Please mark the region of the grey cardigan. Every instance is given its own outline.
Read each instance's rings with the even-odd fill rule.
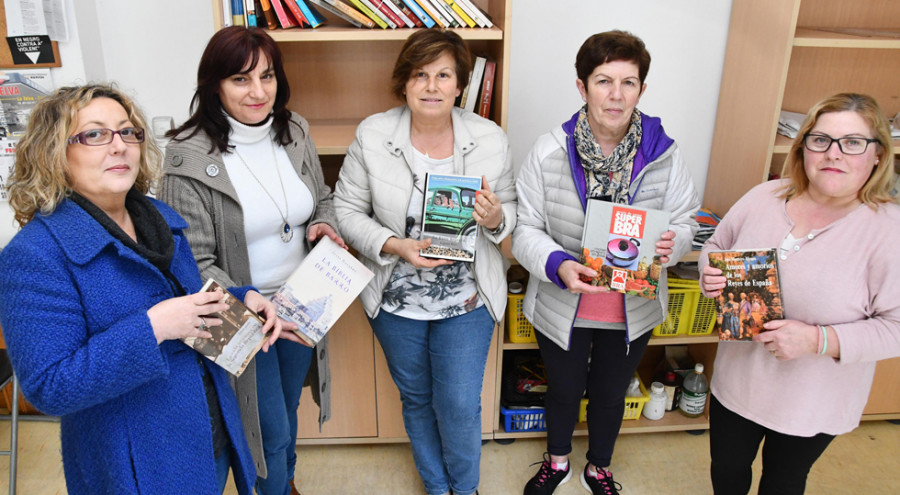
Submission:
[[[203,131],[184,141],[172,140],[167,146],[165,158],[165,175],[160,184],[158,197],[171,206],[188,221],[189,227],[185,232],[203,278],[215,279],[226,286],[251,285],[251,277],[242,208],[219,151],[209,151],[213,144]],[[308,122],[297,114],[292,114],[291,123],[292,142],[285,147],[291,162],[300,178],[313,194],[315,208],[307,226],[325,222],[337,232],[338,227],[333,208],[331,191],[324,181],[321,165],[314,144],[310,139]],[[246,370],[233,384],[240,403],[242,420],[259,477],[267,476],[260,432],[256,385],[255,361],[251,361]],[[313,397],[320,406],[319,426],[330,418],[330,376],[326,337],[316,346],[316,366],[311,366],[307,381],[311,386]]]

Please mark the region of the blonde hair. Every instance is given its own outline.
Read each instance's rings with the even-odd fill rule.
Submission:
[[[867,95],[852,93],[839,93],[821,100],[811,108],[799,130],[797,136],[793,142],[784,165],[785,176],[790,179],[782,195],[785,199],[791,199],[805,192],[809,186],[809,180],[804,168],[804,136],[811,131],[823,114],[847,111],[855,112],[868,124],[874,135],[878,160],[870,176],[858,192],[858,199],[874,209],[880,203],[896,201],[890,194],[895,179],[894,162],[894,154],[889,121],[875,99]]]
[[[17,145],[14,168],[8,182],[9,202],[14,211],[16,221],[22,226],[31,221],[36,213],[50,214],[72,190],[68,174],[67,148],[69,138],[76,128],[78,111],[90,104],[95,98],[109,98],[122,105],[134,126],[145,129],[146,139],[140,145],[140,159],[138,175],[134,187],[145,195],[155,186],[161,175],[162,154],[147,130],[146,120],[134,101],[111,84],[89,84],[82,86],[62,87],[39,102],[34,108],[30,116],[25,134]]]

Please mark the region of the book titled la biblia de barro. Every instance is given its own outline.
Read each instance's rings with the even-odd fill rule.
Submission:
[[[581,263],[597,271],[597,276],[584,281],[596,286],[602,286],[624,294],[652,299],[656,298],[662,266],[656,251],[656,243],[669,228],[669,212],[616,203],[590,198],[587,203],[582,243]]]
[[[753,336],[765,330],[762,325],[768,321],[783,318],[783,308],[781,298],[778,268],[777,249],[728,250],[710,251],[708,254],[710,266],[721,269],[726,279],[726,285],[720,296],[716,298],[717,318],[716,326],[720,340],[735,341],[751,341]]]
[[[311,346],[315,346],[325,335],[374,276],[372,272],[361,263],[348,251],[326,236],[322,237],[273,297],[280,317],[298,324],[298,329],[294,332]]]
[[[200,292],[219,292],[222,296],[222,301],[230,306],[227,310],[206,316],[222,320],[221,325],[208,326],[204,329],[212,334],[212,338],[203,338],[189,337],[182,340],[188,345],[235,376],[240,376],[250,361],[261,348],[268,336],[261,333],[261,329],[265,322],[257,313],[251,310],[213,279],[208,279]]]
[[[476,198],[481,188],[482,177],[442,174],[426,174],[421,235],[420,239],[431,239],[432,243],[429,247],[420,251],[420,256],[472,262],[475,258],[475,247],[478,231],[478,225],[475,221],[473,215]]]

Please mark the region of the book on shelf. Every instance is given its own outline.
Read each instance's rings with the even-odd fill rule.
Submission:
[[[662,269],[660,258],[656,253],[656,243],[669,228],[670,212],[614,203],[597,199],[588,199],[584,224],[582,243],[581,263],[595,270],[598,274],[593,278],[582,281],[595,286],[605,287],[623,294],[655,299]]]
[[[228,27],[233,25],[232,8],[232,0],[222,0],[221,6],[222,4],[223,22],[223,27]]]
[[[296,3],[305,19],[309,24],[311,28],[316,28],[326,23],[326,19],[306,0],[294,0]]]
[[[338,0],[310,0],[311,2],[339,18],[344,20],[353,25],[360,28],[364,27],[369,28],[373,28],[377,25],[373,21],[358,11]]]
[[[720,340],[731,341],[752,341],[752,337],[765,330],[763,324],[769,321],[783,318],[783,307],[781,299],[777,252],[775,248],[742,250],[717,250],[708,252],[710,266],[721,269],[726,279],[726,284],[716,302],[717,317],[716,324]]]
[[[390,20],[389,25],[393,24],[392,28],[402,27],[406,26],[405,22],[398,16],[395,13],[385,2],[385,0],[367,0],[386,20]]]
[[[281,0],[286,8],[287,15],[292,16],[297,23],[300,28],[311,27],[311,25],[301,10],[298,3],[294,0]]]
[[[366,5],[373,14],[383,20],[386,24],[388,28],[393,29],[397,28],[397,26],[390,17],[385,14],[370,0],[359,0],[365,5]]]
[[[458,22],[462,25],[466,25],[471,28],[476,26],[476,23],[455,0],[444,0],[447,5],[449,5],[452,10],[452,12],[456,14],[456,18]]]
[[[367,5],[363,3],[363,0],[347,0],[352,6],[369,18],[377,25],[383,29],[387,29],[388,25],[382,17],[378,15],[370,9]]]
[[[244,9],[246,21],[246,25],[249,27],[257,27],[257,20],[256,11],[255,0],[244,0]]]
[[[213,279],[208,279],[200,292],[219,292],[222,297],[221,301],[229,305],[229,309],[204,316],[208,318],[216,318],[221,320],[221,325],[204,327],[213,336],[209,338],[190,337],[182,339],[187,345],[236,376],[240,376],[250,361],[263,346],[268,336],[260,332],[265,322],[257,313],[251,310]]]
[[[429,0],[437,12],[438,10],[442,16],[443,15],[446,20],[447,27],[463,27],[464,25],[448,5],[442,0]]]
[[[384,5],[395,15],[400,22],[398,26],[399,27],[407,26],[406,27],[412,28],[416,27],[416,23],[411,20],[393,1],[389,0],[381,0]]]
[[[298,25],[293,16],[285,7],[281,0],[269,0],[278,20],[280,27],[284,29],[288,29],[293,27],[297,27]]]
[[[244,12],[243,0],[231,0],[232,25],[241,26],[245,25]]]
[[[410,8],[401,0],[387,0],[395,7],[397,12],[401,13],[403,18],[409,21],[407,25],[412,28],[425,26],[424,24]]]
[[[471,0],[456,0],[469,14],[481,27],[488,28],[492,27],[493,24],[488,16]]]
[[[401,0],[415,15],[424,25],[427,29],[435,26],[435,22],[422,8],[415,0]]]
[[[432,19],[436,26],[441,27],[441,28],[446,27],[443,17],[433,10],[434,8],[428,0],[413,0],[420,8],[426,15]]]
[[[464,90],[464,95],[461,102],[461,107],[466,110],[474,112],[477,107],[478,97],[486,63],[486,58],[477,55],[476,57],[469,83]]]
[[[484,118],[489,119],[496,72],[496,63],[492,61],[486,61],[481,93],[478,106],[478,114]]]
[[[322,238],[306,256],[301,264],[288,278],[285,283],[274,295],[272,301],[277,305],[279,317],[299,325],[295,333],[311,346],[315,346],[325,335],[374,276],[372,272],[361,263],[348,251],[326,236]]]
[[[261,10],[266,23],[266,27],[270,30],[277,29],[279,26],[277,17],[270,0],[259,0]]]
[[[420,251],[420,255],[424,257],[466,261],[475,261],[475,247],[478,231],[478,225],[472,217],[476,199],[481,190],[482,177],[444,174],[426,174],[421,234],[420,239],[431,239],[431,246]]]

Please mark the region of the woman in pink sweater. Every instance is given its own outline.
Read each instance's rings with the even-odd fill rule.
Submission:
[[[809,469],[836,435],[853,430],[858,424],[870,390],[876,361],[900,355],[900,263],[896,263],[896,246],[900,245],[900,210],[890,192],[895,179],[894,156],[888,120],[871,96],[837,93],[812,107],[790,150],[784,168],[787,179],[767,182],[752,189],[733,206],[704,247],[701,259],[701,288],[707,297],[717,297],[726,283],[720,270],[707,265],[707,251],[721,249],[777,248],[785,319],[768,322],[752,342],[721,342],[717,353],[710,409],[711,480],[716,494],[747,494],[751,483],[751,465],[764,438],[760,493],[803,494]]]

